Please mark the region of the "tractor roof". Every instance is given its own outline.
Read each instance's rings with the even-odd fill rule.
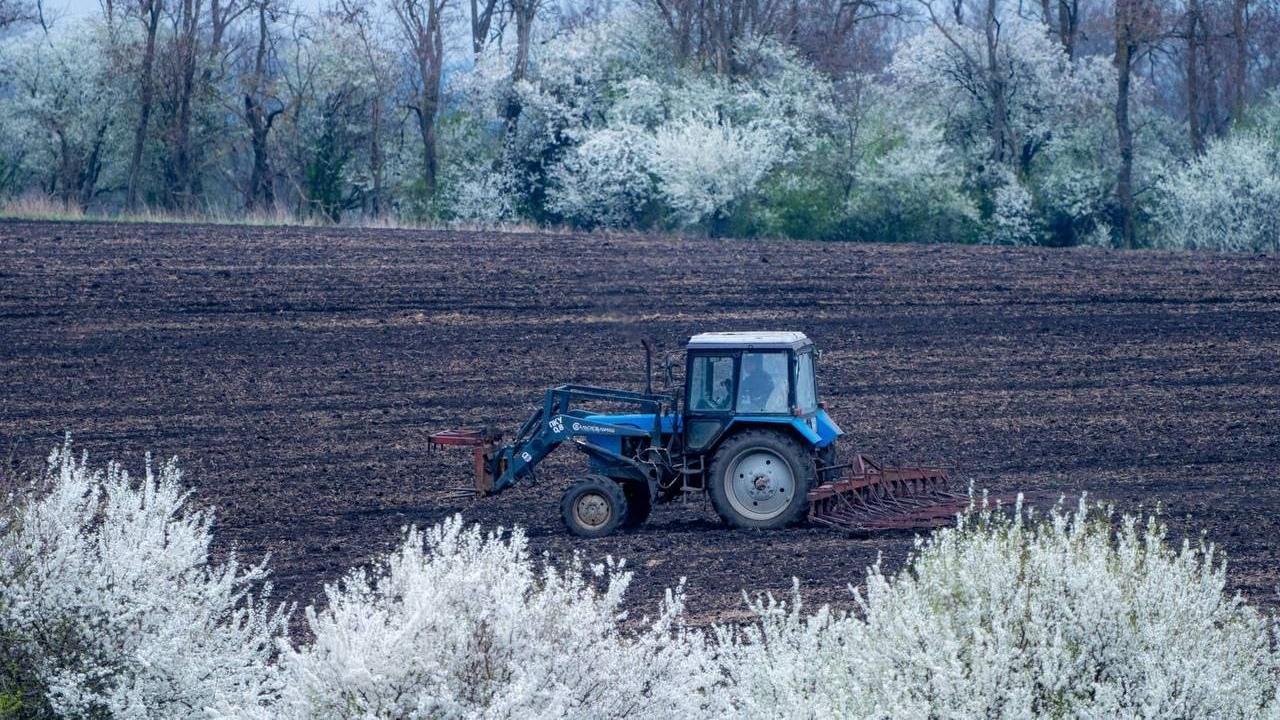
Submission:
[[[714,332],[697,334],[690,338],[687,350],[707,349],[798,349],[813,344],[803,333],[794,331],[745,331],[743,332]]]

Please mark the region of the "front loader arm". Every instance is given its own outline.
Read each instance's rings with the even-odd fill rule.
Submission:
[[[537,465],[568,439],[588,453],[634,466],[642,475],[650,475],[645,464],[593,443],[591,438],[610,437],[646,438],[651,446],[662,443],[662,416],[676,404],[672,396],[578,385],[563,385],[546,391],[543,404],[530,415],[510,442],[501,445],[500,436],[487,429],[446,430],[433,433],[428,438],[432,446],[465,446],[473,448],[475,467],[475,487],[478,494],[485,495],[500,492],[533,475]],[[645,429],[629,424],[615,424],[587,419],[592,414],[573,405],[585,402],[598,402],[631,407],[652,415],[652,428]]]
[[[534,472],[537,465],[565,441],[580,436],[652,437],[650,431],[638,428],[585,421],[582,416],[573,413],[553,415],[548,421],[544,412],[541,408],[534,412],[522,428],[531,428],[525,435],[497,449],[493,455],[495,477],[492,492],[501,492]],[[580,439],[579,443],[595,452],[611,455],[617,455]],[[618,456],[622,460],[629,460]]]

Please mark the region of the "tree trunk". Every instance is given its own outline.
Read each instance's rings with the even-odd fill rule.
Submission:
[[[1116,197],[1116,228],[1121,247],[1133,247],[1135,243],[1134,212],[1134,200],[1132,182],[1133,159],[1134,155],[1133,138],[1129,115],[1130,87],[1132,69],[1133,41],[1131,0],[1115,0],[1115,63],[1117,70],[1117,96],[1115,112],[1120,158],[1115,191]]]
[[[985,22],[988,86],[991,106],[990,131],[992,146],[991,158],[995,164],[1003,164],[1009,159],[1008,116],[1006,86],[999,64],[999,21],[996,11],[996,0],[988,0]]]
[[[371,101],[370,118],[371,125],[370,132],[370,170],[372,182],[372,189],[370,195],[369,210],[372,218],[380,218],[382,214],[383,176],[383,153],[381,141],[381,121],[382,99],[376,94]]]
[[[246,196],[246,207],[251,210],[260,208],[271,209],[275,204],[273,179],[270,164],[268,141],[270,129],[277,113],[266,114],[260,103],[251,95],[246,94],[244,98],[246,120],[250,130],[251,151],[253,157],[250,180]]]
[[[512,12],[516,21],[516,54],[511,76],[512,89],[508,95],[503,114],[508,156],[513,150],[514,138],[522,108],[516,85],[525,79],[528,69],[532,29],[538,6],[538,0],[511,0]]]
[[[264,108],[267,52],[270,41],[268,19],[268,0],[258,0],[258,42],[256,50],[254,69],[244,96],[244,117],[249,128],[253,160],[249,185],[246,194],[246,205],[248,209],[266,208],[271,209],[275,204],[273,179],[270,164],[268,139],[271,128],[276,118],[283,110],[268,111]]]
[[[530,52],[531,37],[533,24],[539,4],[538,0],[513,0],[512,4],[517,26],[517,48],[512,77],[513,82],[523,81],[527,75]]]
[[[479,56],[484,50],[490,30],[493,14],[497,6],[498,0],[483,0],[482,8],[476,0],[470,0],[470,16],[473,54]]]
[[[194,165],[191,138],[191,125],[193,98],[196,88],[196,71],[199,37],[199,15],[201,7],[199,0],[182,0],[182,16],[180,20],[180,31],[176,41],[176,58],[180,66],[179,84],[177,90],[177,107],[171,139],[172,160],[167,172],[169,179],[169,205],[185,210],[191,209],[194,198]]]
[[[1200,96],[1199,55],[1200,38],[1199,33],[1201,21],[1199,0],[1188,0],[1186,19],[1187,23],[1186,79],[1187,109],[1189,125],[1189,137],[1193,153],[1198,156],[1204,152],[1204,136],[1202,121]]]
[[[438,162],[437,155],[436,122],[440,101],[440,89],[442,65],[442,55],[436,53],[441,47],[442,30],[437,24],[432,32],[436,40],[420,60],[420,73],[423,85],[418,99],[417,116],[423,148],[423,174],[424,188],[429,196],[434,197],[437,189]]]
[[[59,199],[64,207],[70,207],[72,202],[79,202],[77,180],[79,173],[73,155],[73,151],[64,131],[57,129],[56,134],[59,146],[59,169],[53,184],[57,187]]]
[[[137,205],[143,151],[153,102],[154,84],[153,72],[156,38],[163,0],[145,0],[142,7],[146,26],[146,37],[140,79],[139,118],[135,129],[126,194],[126,207],[132,211]]]
[[[1232,11],[1232,31],[1234,43],[1234,52],[1232,74],[1231,119],[1233,123],[1239,123],[1243,120],[1247,85],[1248,39],[1247,35],[1246,16],[1248,0],[1234,0]]]
[[[58,141],[58,166],[51,185],[64,207],[76,206],[83,210],[88,207],[96,192],[96,185],[102,168],[102,152],[106,142],[109,123],[103,120],[96,128],[89,146],[85,147],[69,140],[65,128],[55,127],[53,132]]]
[[[1059,0],[1059,36],[1070,61],[1075,59],[1079,22],[1079,0]]]
[[[81,208],[87,208],[95,195],[97,182],[101,171],[102,163],[102,151],[105,145],[108,126],[108,122],[103,122],[97,128],[91,149],[83,165],[79,180],[79,204]]]
[[[438,169],[436,139],[436,125],[435,120],[438,107],[438,93],[432,93],[425,90],[419,96],[416,112],[422,144],[422,177],[425,191],[429,196],[434,197],[437,187],[437,173]]]
[[[417,70],[419,86],[412,109],[416,114],[422,145],[422,177],[426,193],[433,197],[436,191],[437,179],[436,122],[440,106],[441,75],[443,67],[443,15],[448,0],[393,0],[392,8],[408,41]]]

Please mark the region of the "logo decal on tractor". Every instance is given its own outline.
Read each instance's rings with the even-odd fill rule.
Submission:
[[[557,417],[552,419],[549,423],[551,430],[556,434],[563,432],[564,428],[563,418]],[[575,429],[577,427],[575,423]]]

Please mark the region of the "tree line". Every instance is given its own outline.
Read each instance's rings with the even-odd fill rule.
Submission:
[[[158,210],[187,215],[258,213],[331,222],[528,223],[832,239],[1275,249],[1280,238],[1280,2],[1272,0],[721,0],[327,0],[318,8],[292,6],[288,0],[105,0],[91,17],[57,17],[39,0],[0,0],[0,197],[39,195],[73,208],[104,212]]]

